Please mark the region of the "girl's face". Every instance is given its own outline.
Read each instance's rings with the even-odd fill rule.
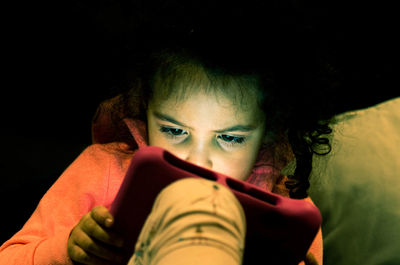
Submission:
[[[245,180],[251,172],[264,137],[265,127],[264,113],[259,109],[255,95],[250,93],[240,100],[240,105],[234,104],[233,100],[220,93],[206,93],[202,91],[192,93],[183,100],[177,100],[172,96],[165,100],[151,100],[147,111],[149,144],[164,148],[182,159],[198,165],[237,179]]]

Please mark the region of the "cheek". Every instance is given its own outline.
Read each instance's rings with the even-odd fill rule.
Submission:
[[[151,146],[155,146],[160,147],[168,151],[178,157],[182,159],[185,159],[185,154],[181,151],[183,150],[178,150],[172,145],[170,143],[156,127],[149,124],[148,129],[148,135],[149,143],[147,143]]]
[[[157,146],[168,150],[170,146],[169,145],[167,140],[159,132],[151,133],[149,131],[149,145],[152,146]]]
[[[148,133],[149,145],[154,146],[164,147],[166,145],[165,138],[159,130],[157,125],[153,122],[149,122],[148,125]]]
[[[261,142],[257,136],[245,149],[232,153],[230,156],[224,157],[218,163],[215,170],[216,171],[234,178],[242,180],[246,180],[251,173],[257,158]]]
[[[147,143],[151,146],[159,146],[160,143],[162,139],[156,134],[154,133],[149,132],[148,135],[149,143]]]

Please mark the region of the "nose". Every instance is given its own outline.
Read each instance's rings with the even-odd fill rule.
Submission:
[[[185,160],[201,167],[207,168],[208,169],[212,169],[212,167],[213,165],[208,153],[206,150],[197,148],[193,148],[195,149],[190,150]]]

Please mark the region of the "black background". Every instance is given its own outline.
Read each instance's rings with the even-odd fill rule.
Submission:
[[[133,23],[132,17],[139,5],[126,0],[72,1],[15,1],[3,6],[2,54],[1,123],[1,203],[1,233],[0,242],[4,241],[19,229],[31,214],[42,195],[61,173],[91,141],[90,128],[92,117],[99,103],[112,94],[124,56],[123,52],[126,38]],[[346,75],[349,84],[346,89],[331,92],[340,95],[341,100],[337,107],[337,112],[368,107],[399,95],[399,87],[397,77],[398,30],[393,8],[381,6],[365,6],[354,2],[354,8],[344,4],[327,5],[321,8],[297,2],[318,29],[323,45],[329,46],[331,56]]]

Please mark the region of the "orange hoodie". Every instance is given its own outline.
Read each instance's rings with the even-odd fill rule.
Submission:
[[[78,157],[63,173],[50,189],[46,192],[33,214],[20,231],[0,247],[0,264],[22,264],[26,265],[73,264],[67,253],[67,241],[72,228],[79,222],[80,218],[97,205],[110,206],[120,186],[134,152],[130,151],[127,144],[118,142],[112,142],[111,131],[109,116],[101,114],[96,116],[93,125],[93,140],[94,144],[85,149]],[[262,149],[252,172],[247,181],[274,192],[287,196],[287,191],[283,184],[285,178],[278,173],[287,161],[287,157],[274,162],[275,168],[271,163],[271,152],[266,149]],[[127,127],[138,147],[146,146],[146,127],[143,122],[125,119]],[[322,264],[322,236],[320,231],[310,250],[314,255],[319,263]],[[104,111],[100,107],[100,112]]]

